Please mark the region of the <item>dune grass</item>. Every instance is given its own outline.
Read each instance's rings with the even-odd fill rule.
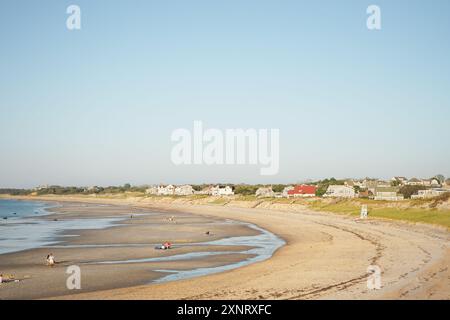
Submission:
[[[212,201],[207,204],[221,205],[224,205],[228,203],[229,201],[228,199],[219,197],[220,198],[215,199]]]
[[[255,201],[260,200],[254,195],[240,195],[235,199],[233,200],[242,201]]]
[[[450,229],[450,210],[443,210],[422,208],[414,206],[403,207],[401,206],[392,206],[392,203],[388,202],[381,202],[370,200],[360,200],[356,201],[352,200],[345,200],[328,203],[318,200],[310,203],[310,208],[317,210],[349,215],[354,216],[360,216],[361,204],[368,204],[369,217],[374,217],[407,221],[415,223],[428,223],[443,226]]]

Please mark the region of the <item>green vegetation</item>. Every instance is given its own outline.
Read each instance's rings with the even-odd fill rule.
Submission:
[[[202,194],[193,194],[195,195],[190,195],[187,197],[191,200],[198,200],[206,198],[210,197],[208,196],[210,195]],[[156,194],[155,197],[158,197]]]
[[[21,196],[32,195],[77,195],[106,194],[112,194],[135,193],[145,193],[147,187],[145,186],[136,187],[129,184],[125,184],[124,186],[94,187],[87,188],[70,186],[66,187],[60,186],[51,186],[37,189],[33,190],[27,189],[0,189],[0,194],[16,195],[23,195]]]
[[[426,190],[426,187],[417,185],[405,185],[400,188],[399,193],[403,195],[405,199],[410,199],[412,195],[417,194],[419,190]]]
[[[334,178],[321,180],[315,183],[313,183],[317,185],[316,196],[323,196],[326,192],[330,184],[331,185],[344,185],[345,181],[343,180],[337,180],[333,177]]]
[[[30,190],[22,189],[0,189],[0,194],[7,195],[12,195],[17,196],[24,195],[28,195],[32,192]]]
[[[284,188],[285,188],[289,185],[281,184],[275,184],[277,185],[272,185],[272,190],[277,193],[279,192],[283,192]]]
[[[321,200],[317,200],[311,203],[310,207],[315,210],[322,211],[326,211],[354,216],[359,216],[362,204],[367,204],[369,211],[369,217],[373,217],[407,221],[416,223],[418,222],[434,224],[446,227],[450,229],[450,210],[442,210],[432,209],[441,201],[447,201],[450,196],[448,193],[447,196],[440,199],[428,200],[427,203],[429,204],[428,208],[419,208],[411,206],[404,207],[398,206],[387,206],[388,202],[383,202],[371,200],[342,200],[330,202],[326,202]],[[424,201],[421,202],[423,205]]]
[[[254,195],[256,191],[260,186],[256,185],[236,185],[234,189],[234,193],[240,195]]]
[[[439,182],[440,184],[444,184],[445,182],[445,176],[441,174],[436,175],[435,177]]]
[[[261,200],[259,199],[253,194],[249,195],[243,195],[239,196],[236,200],[241,201],[252,201]]]
[[[209,204],[222,205],[228,204],[229,200],[225,198],[218,198],[216,199],[211,202],[209,202]]]
[[[53,186],[46,188],[41,189],[36,191],[36,195],[48,195],[52,194],[57,195],[88,194],[118,194],[128,192],[136,192],[145,193],[146,187],[133,187],[129,184],[125,184],[124,186],[95,187],[88,188],[70,187]]]

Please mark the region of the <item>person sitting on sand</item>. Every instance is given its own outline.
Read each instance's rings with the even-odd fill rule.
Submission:
[[[2,273],[1,275],[0,273],[0,284],[5,283],[14,282],[16,283],[22,281],[18,279],[15,279],[13,275],[9,275],[8,279],[6,276],[4,278]]]
[[[170,242],[166,242],[162,245],[168,249],[171,249],[172,244]]]
[[[159,246],[155,247],[155,249],[164,250],[171,249],[172,244],[169,242],[165,242],[165,243]]]
[[[47,257],[46,262],[47,260],[47,265],[53,267],[55,264],[55,259],[52,253],[50,253]]]

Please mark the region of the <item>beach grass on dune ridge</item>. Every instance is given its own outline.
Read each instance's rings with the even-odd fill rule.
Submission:
[[[414,202],[410,203],[407,205],[397,205],[397,203],[383,202],[379,202],[372,200],[344,200],[332,202],[326,202],[318,200],[309,203],[309,207],[314,210],[331,212],[341,214],[345,214],[353,216],[360,216],[361,204],[367,204],[369,212],[369,216],[372,217],[406,221],[416,223],[425,223],[438,225],[446,227],[450,229],[450,210],[446,209],[427,208],[416,206]]]

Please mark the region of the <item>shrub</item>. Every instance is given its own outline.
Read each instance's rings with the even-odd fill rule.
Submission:
[[[405,199],[407,199],[411,198],[412,195],[417,194],[419,190],[426,190],[426,187],[422,186],[412,185],[405,185],[400,188],[399,193],[403,195]]]

